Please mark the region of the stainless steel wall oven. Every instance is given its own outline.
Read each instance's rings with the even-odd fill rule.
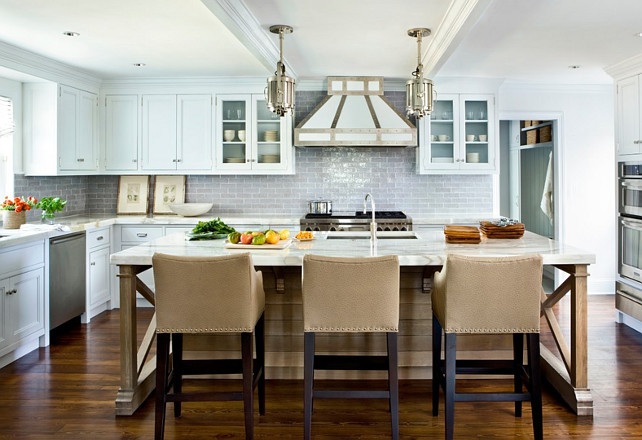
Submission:
[[[619,209],[618,228],[618,257],[619,275],[642,283],[642,163],[619,162],[618,167],[618,205]]]

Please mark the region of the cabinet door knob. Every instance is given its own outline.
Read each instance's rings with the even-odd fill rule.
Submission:
[[[135,163],[137,162],[137,159],[133,159],[132,162]]]

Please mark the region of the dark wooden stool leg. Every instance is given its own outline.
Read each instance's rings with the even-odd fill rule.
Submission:
[[[175,393],[180,393],[182,390],[182,366],[183,344],[183,334],[176,334],[172,334],[172,360],[173,382],[173,388]],[[181,417],[181,402],[179,401],[174,402],[174,417]]]
[[[242,347],[243,388],[243,394],[245,418],[245,433],[246,440],[253,440],[253,342],[252,333],[248,332],[241,333]]]
[[[315,334],[312,332],[305,332],[304,335],[304,440],[311,440],[311,422],[312,414],[314,379],[314,368]]]
[[[454,422],[456,374],[456,333],[445,333],[445,377],[446,381],[445,392],[445,436],[446,440],[453,440]]]
[[[162,440],[164,437],[164,430],[166,407],[167,372],[168,371],[169,351],[170,334],[164,333],[160,333],[156,335],[157,341],[156,369],[155,414],[155,440]]]
[[[442,328],[435,315],[433,313],[432,324],[432,389],[433,411],[433,416],[438,416],[439,410],[439,399],[441,375],[441,348]]]
[[[256,326],[256,352],[258,367],[260,374],[258,381],[259,411],[259,415],[265,415],[265,342],[265,327],[264,314],[263,312]]]
[[[522,393],[522,380],[523,358],[523,347],[524,335],[520,333],[513,334],[513,360],[514,388],[514,393]],[[515,417],[522,417],[522,401],[515,401]]]
[[[387,339],[388,363],[388,369],[389,401],[391,416],[392,438],[394,440],[398,440],[399,436],[398,396],[398,355],[397,338],[398,334],[395,332],[387,332]]]
[[[543,439],[542,401],[541,392],[540,359],[540,345],[538,333],[530,333],[528,337],[529,372],[531,401],[534,435],[535,440],[539,440]]]

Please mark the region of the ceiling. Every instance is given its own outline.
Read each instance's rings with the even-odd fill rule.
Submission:
[[[300,79],[319,79],[327,76],[378,75],[388,78],[408,78],[416,66],[416,41],[407,36],[406,30],[415,27],[429,27],[433,32],[424,42],[425,64],[431,75],[459,77],[482,77],[542,83],[602,84],[612,82],[603,68],[642,52],[642,38],[633,35],[642,31],[642,0],[618,0],[607,4],[599,0],[422,0],[372,0],[366,1],[328,0],[111,0],[0,0],[0,41],[59,61],[103,79],[161,77],[264,76],[273,72],[279,37],[266,31],[274,23],[294,26],[294,33],[285,37],[284,54],[290,70]],[[63,31],[79,32],[79,37],[65,37]],[[135,67],[134,63],[145,63],[145,67]],[[579,65],[580,69],[568,69],[572,65]]]

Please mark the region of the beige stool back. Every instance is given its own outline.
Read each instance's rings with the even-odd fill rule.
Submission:
[[[399,320],[399,262],[396,256],[361,258],[346,258],[305,255],[303,262],[303,311],[305,332],[397,332]]]
[[[456,255],[448,255],[443,269],[435,274],[432,296],[432,307],[434,312],[446,333],[482,333],[491,334],[514,333],[540,333],[540,306],[542,286],[542,259],[540,255],[508,257],[472,257]]]
[[[255,271],[250,253],[216,257],[184,257],[155,253],[153,259],[155,285],[157,328],[157,333],[206,333],[229,332],[252,332],[265,307],[265,297],[261,272]]]

